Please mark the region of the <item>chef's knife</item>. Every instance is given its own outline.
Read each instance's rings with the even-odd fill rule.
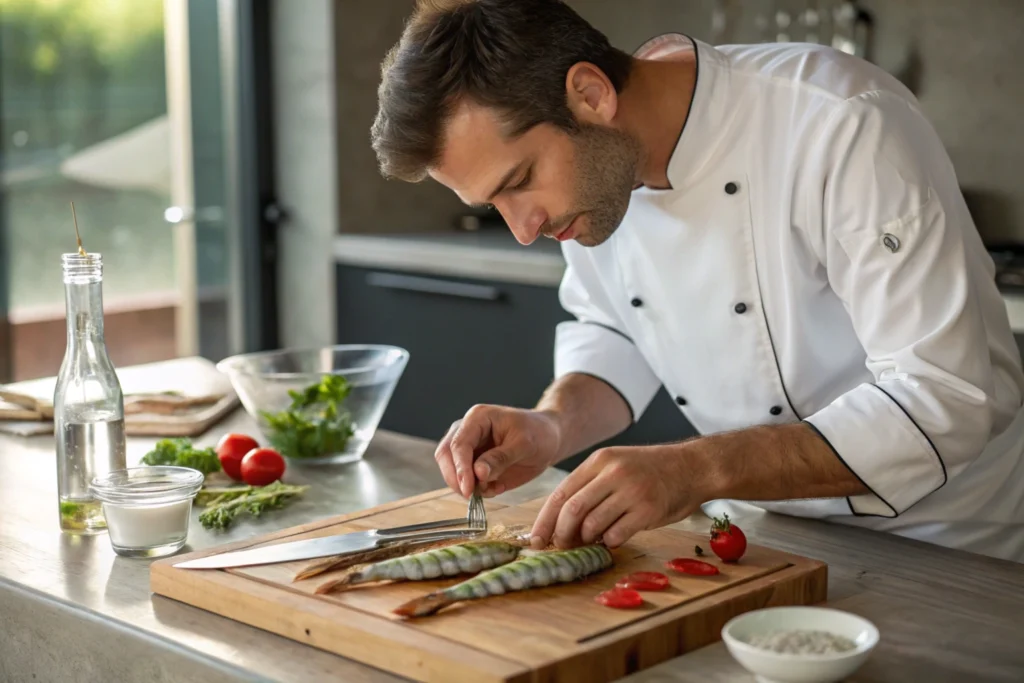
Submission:
[[[187,561],[173,565],[177,569],[217,569],[286,562],[362,552],[398,542],[427,542],[474,536],[485,533],[482,529],[463,529],[442,530],[402,535],[383,534],[376,529],[295,541],[256,548],[219,554]]]

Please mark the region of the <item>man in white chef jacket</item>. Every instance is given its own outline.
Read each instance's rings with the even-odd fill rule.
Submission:
[[[477,485],[489,496],[519,486],[557,462],[613,436],[639,418],[662,384],[702,437],[678,443],[598,449],[551,494],[533,527],[534,543],[566,546],[599,539],[615,547],[637,532],[680,520],[711,500],[741,500],[769,510],[882,530],[975,552],[1024,562],[1024,374],[992,267],[964,202],[950,160],[911,93],[894,78],[870,64],[822,46],[783,44],[714,47],[675,33],[654,38],[631,55],[620,52],[568,7],[553,0],[452,0],[418,8],[384,66],[373,143],[385,175],[411,181],[433,178],[471,205],[494,205],[523,245],[543,236],[560,239],[567,266],[559,297],[576,320],[557,327],[554,380],[533,410],[480,404],[454,423],[436,451],[446,483],[467,497]]]

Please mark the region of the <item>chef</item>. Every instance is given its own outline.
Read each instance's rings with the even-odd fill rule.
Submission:
[[[1024,562],[1024,373],[990,261],[966,207],[950,159],[912,94],[892,76],[866,62],[822,46],[784,44],[714,47],[677,33],[656,37],[631,55],[621,52],[565,4],[552,0],[452,0],[420,4],[384,65],[372,141],[384,175],[413,182],[433,178],[470,205],[494,205],[523,245],[542,237],[560,240],[567,267],[559,292],[562,304],[576,319],[556,328],[554,380],[532,409],[478,404],[455,422],[439,445],[435,457],[446,482],[462,494],[496,495],[521,485],[551,466],[618,433],[637,420],[662,385],[701,437],[676,443],[599,448],[566,477],[548,498],[532,529],[534,544],[624,543],[632,534],[680,520],[711,501],[742,501],[770,511],[871,528],[988,555]]]

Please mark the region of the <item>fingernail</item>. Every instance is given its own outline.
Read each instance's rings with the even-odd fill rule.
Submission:
[[[546,545],[541,537],[536,535],[533,535],[530,540],[531,546],[537,549],[542,549]]]
[[[490,474],[491,470],[490,466],[486,463],[481,463],[479,467],[479,471],[480,473],[479,477],[484,480],[487,480]]]

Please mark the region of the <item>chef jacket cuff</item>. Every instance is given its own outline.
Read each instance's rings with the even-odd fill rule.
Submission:
[[[871,492],[847,498],[853,515],[895,517],[941,486],[946,478],[943,462],[925,434],[899,404],[876,385],[863,384],[844,394],[823,409],[805,419],[831,447],[835,454]]]
[[[555,352],[555,375],[556,379],[571,373],[580,373],[592,376],[604,381],[621,395],[631,412],[631,420],[635,423],[647,408],[661,384],[638,349],[629,338],[619,332],[595,323],[568,321],[560,323],[556,329]]]

